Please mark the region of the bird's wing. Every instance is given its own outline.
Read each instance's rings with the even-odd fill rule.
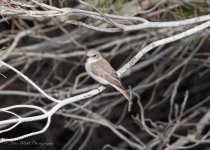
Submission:
[[[129,95],[124,87],[121,82],[119,78],[114,76],[111,76],[107,74],[108,75],[104,74],[106,75],[103,75],[103,78],[109,82],[114,88],[124,95],[127,100],[131,103],[133,102],[131,101]]]
[[[103,58],[99,61],[103,61],[101,62],[97,62],[92,64],[92,70],[94,74],[99,76],[103,78],[107,81],[116,89],[123,94],[126,98],[126,99],[130,100],[130,99],[127,92],[126,91],[121,82],[116,72],[108,62]]]
[[[93,63],[92,66],[92,71],[94,74],[99,76],[110,82],[112,82],[109,80],[113,80],[113,82],[115,82],[119,80],[120,82],[120,80],[116,72],[108,62],[103,58],[97,62]]]

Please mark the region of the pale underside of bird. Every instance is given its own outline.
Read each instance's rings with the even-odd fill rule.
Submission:
[[[85,67],[88,74],[94,79],[100,83],[104,85],[110,85],[112,86],[121,93],[122,93],[129,102],[132,103],[131,99],[126,91],[126,90],[122,84],[116,72],[112,67],[108,61],[104,58],[101,55],[98,51],[94,50],[89,50],[87,53],[87,57]]]

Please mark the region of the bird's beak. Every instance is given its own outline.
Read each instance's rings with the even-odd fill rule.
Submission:
[[[86,59],[91,58],[88,56],[86,56]]]

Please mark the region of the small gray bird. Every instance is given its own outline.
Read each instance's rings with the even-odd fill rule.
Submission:
[[[130,98],[128,94],[122,84],[116,72],[112,67],[108,61],[102,57],[99,51],[93,50],[89,50],[87,53],[87,57],[85,67],[88,74],[94,79],[100,83],[106,85],[110,85],[112,86],[121,93],[122,93],[129,102],[132,103]]]

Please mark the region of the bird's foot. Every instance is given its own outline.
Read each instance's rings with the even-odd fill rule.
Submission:
[[[97,91],[98,89],[99,93],[101,92],[100,87],[102,84],[99,83],[98,87],[97,85]]]
[[[103,85],[99,83],[97,88],[98,88]]]

